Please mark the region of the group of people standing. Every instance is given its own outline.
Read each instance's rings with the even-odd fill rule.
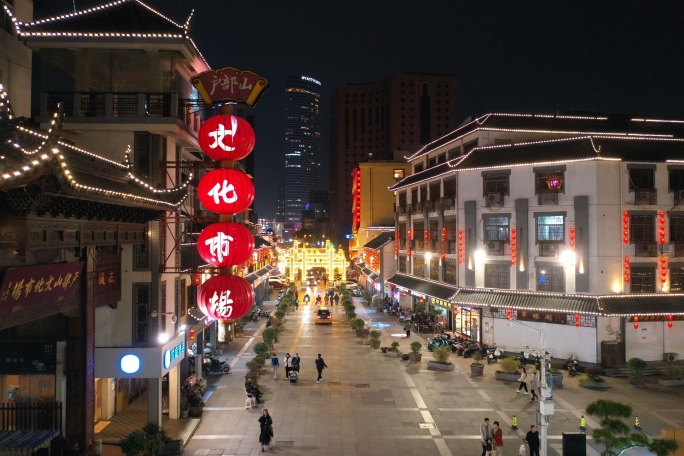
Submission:
[[[532,372],[532,377],[530,381],[530,390],[532,394],[531,401],[537,400],[541,400],[540,379],[540,373],[536,370]],[[524,366],[519,369],[519,376],[518,381],[520,382],[516,393],[521,393],[524,388],[524,395],[529,394],[527,383],[527,372]],[[552,390],[553,378],[550,372],[547,372],[547,386],[549,389],[549,397],[544,399],[553,400],[553,388]],[[540,396],[536,395],[539,391]]]
[[[503,432],[500,427],[498,421],[494,421],[493,426],[490,425],[489,418],[485,418],[483,423],[480,427],[480,433],[482,448],[482,456],[495,456],[504,454],[502,448],[504,446],[503,439]],[[525,438],[530,450],[530,456],[539,456],[540,443],[539,434],[535,425],[532,425],[527,433]]]
[[[285,373],[287,380],[291,377],[292,372],[296,372],[298,377],[300,362],[300,358],[297,352],[294,357],[287,353],[284,361],[285,365]],[[277,380],[278,370],[280,366],[279,359],[276,353],[273,353],[271,360],[271,364],[273,371],[274,379]]]

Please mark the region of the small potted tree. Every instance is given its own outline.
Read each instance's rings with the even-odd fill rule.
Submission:
[[[448,361],[451,354],[451,348],[443,346],[435,349],[432,352],[432,354],[434,361],[428,361],[427,366],[429,370],[453,371],[454,367],[452,363]]]
[[[634,357],[629,359],[628,361],[631,371],[629,378],[630,383],[636,387],[643,388],[645,385],[643,374],[647,366],[646,362],[643,359]]]
[[[481,350],[477,350],[473,352],[473,356],[474,362],[470,364],[471,372],[471,377],[478,376],[483,376],[484,366],[481,362],[482,358],[482,354]]]
[[[376,349],[380,347],[380,338],[382,334],[381,331],[377,330],[371,330],[369,334],[371,348]]]
[[[601,370],[593,366],[592,368],[587,369],[587,373],[579,377],[579,383],[581,387],[592,389],[600,389],[609,388],[610,384],[601,377],[599,375]]]
[[[500,370],[496,370],[495,375],[495,379],[498,380],[516,382],[520,376],[518,372],[520,361],[514,358],[504,358],[499,361]]]
[[[362,337],[365,335],[364,332],[364,326],[365,324],[363,320],[359,318],[354,318],[352,321],[352,325],[354,329],[356,332],[357,337]]]
[[[364,290],[362,294],[361,298],[364,303],[367,303],[371,301],[372,300],[372,296],[370,292],[368,290]]]
[[[124,437],[119,441],[122,452],[127,456],[136,456],[140,454],[149,454],[154,455],[166,445],[171,443],[172,441],[161,427],[151,423],[146,425],[141,429],[136,430]],[[160,454],[181,454],[175,453],[163,452]]]
[[[399,350],[399,342],[395,341],[393,342],[392,342],[390,347],[387,351],[387,354],[391,357],[398,358],[396,357],[401,357],[402,353]]]
[[[262,333],[262,337],[264,341],[268,346],[272,348],[277,335],[275,328],[271,327],[269,327],[264,329]]]
[[[564,377],[561,371],[563,364],[559,361],[552,361],[550,364],[550,372],[549,376],[553,383],[552,384],[554,388],[562,388],[563,378]]]
[[[410,344],[411,353],[409,355],[409,361],[414,363],[418,363],[421,362],[422,358],[422,353],[420,353],[422,349],[422,343],[415,341]]]
[[[180,400],[180,417],[183,418],[187,417],[188,415],[189,410],[190,406],[188,399],[185,397],[181,397]]]
[[[672,363],[667,365],[664,369],[664,379],[658,379],[658,383],[662,386],[680,386],[684,385],[684,372],[681,367],[677,364]]]

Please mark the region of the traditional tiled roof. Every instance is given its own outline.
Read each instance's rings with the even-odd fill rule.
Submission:
[[[604,115],[580,113],[569,113],[564,115],[540,114],[489,113],[463,125],[444,136],[426,145],[407,159],[413,160],[477,130],[492,131],[502,131],[568,135],[569,136],[596,136],[601,135],[635,137],[643,136],[684,138],[684,120],[674,119],[647,118],[616,114],[608,114]]]
[[[388,189],[392,191],[412,185],[419,182],[438,177],[442,175],[447,174],[453,171],[450,165],[454,163],[457,163],[463,159],[463,157],[456,158],[457,159],[436,165],[419,172],[409,175]]]
[[[398,273],[387,279],[387,282],[403,288],[416,291],[416,292],[444,300],[451,300],[457,295],[458,291],[457,287],[426,279],[419,278],[414,276]]]
[[[6,191],[33,184],[37,186],[43,195],[54,195],[116,205],[162,211],[173,211],[186,199],[188,181],[178,187],[169,189],[159,189],[146,184],[133,173],[132,166],[127,160],[122,164],[74,146],[62,140],[59,135],[59,116],[55,115],[51,129],[47,133],[23,126],[23,119],[0,122],[0,149],[2,158],[2,170],[0,174],[0,191]]]
[[[374,250],[378,250],[385,245],[390,242],[394,241],[395,233],[393,232],[384,232],[364,245],[364,248],[368,248]]]
[[[474,288],[461,288],[453,302],[459,305],[469,306],[503,308],[517,310],[539,310],[598,315],[602,313],[599,307],[597,298],[592,296],[578,295],[569,295],[557,293],[542,293]]]
[[[77,38],[81,40],[99,41],[113,38],[135,40],[156,39],[188,41],[202,59],[206,61],[189,35],[192,11],[184,24],[177,23],[139,0],[117,0],[112,2],[72,13],[46,18],[27,23],[21,23],[13,19],[19,37],[26,40]],[[5,8],[7,12],[11,15],[10,9]]]

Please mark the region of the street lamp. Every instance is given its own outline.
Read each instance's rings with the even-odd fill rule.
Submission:
[[[152,310],[149,315],[153,318],[157,318],[160,315],[171,315],[171,322],[175,324],[178,320],[178,318],[176,314],[172,312],[160,312],[156,310]]]
[[[537,332],[540,336],[540,349],[541,381],[541,385],[539,405],[539,410],[542,420],[540,428],[541,437],[540,452],[540,456],[547,456],[548,436],[547,428],[549,424],[549,417],[554,414],[554,402],[545,402],[546,396],[550,393],[546,380],[546,363],[550,356],[545,350],[545,329],[538,330],[516,320],[508,320],[509,328],[514,322],[532,331]]]

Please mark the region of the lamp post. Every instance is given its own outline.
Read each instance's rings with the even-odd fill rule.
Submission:
[[[546,379],[546,364],[549,357],[545,350],[545,329],[538,330],[516,320],[509,320],[509,327],[514,322],[521,325],[526,328],[539,334],[540,336],[540,361],[541,369],[539,410],[542,421],[540,428],[540,456],[547,456],[548,436],[547,428],[549,423],[549,417],[554,414],[554,403],[545,401],[549,390]]]

